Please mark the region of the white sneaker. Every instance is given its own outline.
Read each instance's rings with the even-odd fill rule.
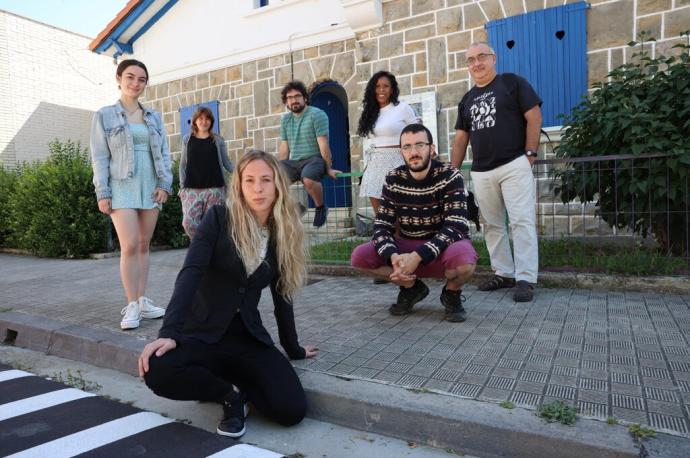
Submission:
[[[121,315],[124,315],[120,325],[122,330],[133,329],[137,328],[140,323],[141,317],[140,304],[136,301],[132,301],[125,307],[121,311]]]
[[[142,295],[138,300],[140,306],[141,318],[152,319],[163,317],[165,313],[165,309],[155,306],[150,299]]]

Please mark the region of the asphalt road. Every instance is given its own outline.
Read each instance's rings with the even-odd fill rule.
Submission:
[[[157,413],[142,410],[123,403],[117,402],[50,380],[36,376],[28,372],[0,365],[0,456],[29,458],[49,456],[53,458],[74,456],[108,458],[137,456],[154,457],[219,457],[278,458],[282,455],[214,434],[165,417]]]

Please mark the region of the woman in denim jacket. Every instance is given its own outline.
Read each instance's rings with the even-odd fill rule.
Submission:
[[[134,59],[121,61],[117,68],[116,78],[121,95],[117,103],[100,109],[93,118],[90,148],[94,176],[93,180],[100,211],[111,217],[116,230],[121,249],[120,272],[128,303],[122,310],[121,329],[132,329],[139,326],[141,318],[161,318],[165,310],[156,306],[144,295],[149,269],[149,246],[156,224],[159,212],[171,192],[172,178],[170,155],[164,127],[159,113],[143,107],[138,100],[148,83],[148,72],[144,64]]]
[[[225,194],[225,180],[224,171],[233,172],[233,165],[228,157],[225,141],[220,135],[213,133],[214,117],[210,109],[205,107],[199,107],[192,116],[191,122],[192,132],[184,137],[182,143],[182,151],[179,169],[180,189],[179,194],[182,205],[183,216],[182,225],[189,238],[192,239],[207,209],[223,202]]]

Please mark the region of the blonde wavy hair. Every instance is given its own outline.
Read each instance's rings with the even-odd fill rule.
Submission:
[[[228,220],[229,234],[246,266],[247,260],[258,259],[260,252],[260,227],[244,198],[242,191],[242,174],[249,163],[256,160],[263,160],[273,171],[276,190],[276,198],[268,221],[269,243],[275,246],[280,276],[277,286],[278,292],[287,299],[292,299],[298,290],[306,283],[307,273],[307,251],[304,241],[304,231],[296,207],[296,203],[289,191],[289,181],[282,167],[274,156],[259,150],[248,150],[238,162],[235,175],[231,181],[230,188],[226,201]]]

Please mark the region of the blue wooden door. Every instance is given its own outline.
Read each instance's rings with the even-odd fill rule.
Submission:
[[[560,115],[570,112],[572,108],[580,103],[583,95],[587,94],[586,10],[590,7],[585,1],[532,12],[489,22],[485,26],[488,32],[489,40],[497,55],[497,71],[515,73],[527,79],[543,100],[543,127],[562,125]]]
[[[349,149],[349,130],[347,112],[340,99],[332,92],[326,91],[320,86],[314,92],[309,104],[325,111],[329,120],[329,143],[333,159],[333,168],[345,172],[350,172],[351,168]],[[326,178],[322,181],[325,202],[328,207],[351,207],[352,203],[351,190],[351,179],[347,177],[335,179]],[[310,197],[309,204],[313,208],[313,203]]]

